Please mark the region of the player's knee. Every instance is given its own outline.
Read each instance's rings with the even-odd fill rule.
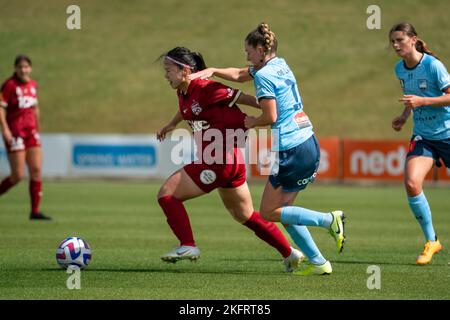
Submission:
[[[165,184],[161,186],[157,195],[157,199],[158,201],[162,198],[168,196],[172,196],[173,194],[173,190],[166,185],[167,184]]]
[[[404,182],[406,190],[409,196],[414,196],[419,195],[422,189],[422,184],[418,181],[414,179],[408,178],[406,178]]]
[[[39,167],[30,167],[29,170],[30,178],[33,180],[37,180],[37,181],[41,180],[41,168]]]
[[[16,184],[20,182],[24,177],[24,173],[22,172],[13,172],[10,176],[10,181],[12,184]]]

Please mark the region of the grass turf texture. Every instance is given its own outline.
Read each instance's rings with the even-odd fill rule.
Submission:
[[[279,254],[255,237],[251,231],[235,222],[225,210],[216,192],[186,203],[198,244],[202,251],[201,259],[196,263],[184,261],[169,265],[159,260],[159,255],[169,250],[176,242],[155,199],[159,183],[90,181],[92,182],[48,182],[44,184],[45,190],[43,210],[55,218],[52,222],[28,222],[28,206],[26,184],[22,184],[0,199],[0,299],[449,299],[450,271],[448,252],[444,251],[434,257],[432,266],[418,267],[414,262],[423,245],[423,238],[418,225],[407,207],[403,190],[399,187],[361,187],[313,185],[301,194],[296,204],[324,211],[340,208],[346,211],[348,243],[342,255],[335,254],[335,243],[324,229],[312,228],[312,233],[324,255],[333,262],[334,272],[331,276],[302,278],[285,273]],[[87,269],[81,273],[81,290],[68,290],[65,285],[68,275],[57,266],[55,258],[56,245],[67,236],[79,236],[88,241],[93,249],[93,260]],[[449,245],[450,231],[450,219],[448,203],[448,189],[427,187],[427,195],[433,210],[434,223],[444,245]],[[381,290],[367,290],[366,283],[369,276],[366,272],[368,265],[378,265],[381,269]],[[254,201],[258,206],[263,185],[251,184]]]
[[[312,119],[318,136],[334,136],[360,138],[408,139],[410,135],[410,121],[402,132],[394,134],[390,125],[392,119],[401,113],[403,107],[398,101],[401,95],[401,89],[392,69],[398,58],[389,46],[387,34],[392,24],[404,20],[412,21],[421,36],[446,65],[450,68],[450,47],[447,40],[450,26],[447,1],[397,0],[379,0],[375,3],[381,7],[381,30],[367,30],[367,8],[372,2],[353,0],[340,1],[332,0],[313,1],[281,0],[240,0],[218,1],[202,0],[188,1],[166,0],[102,1],[76,0],[81,9],[81,30],[68,31],[66,27],[66,8],[74,1],[64,0],[46,0],[45,4],[32,0],[0,1],[0,80],[10,76],[14,57],[19,53],[28,53],[34,61],[34,76],[39,82],[43,132],[144,133],[155,132],[172,118],[177,109],[177,97],[164,78],[161,65],[152,63],[160,54],[178,45],[186,46],[204,55],[207,65],[219,67],[247,65],[244,49],[244,37],[262,21],[268,21],[279,39],[278,54],[285,58],[297,77],[306,111]],[[253,95],[254,89],[251,82],[233,85]],[[253,115],[257,111],[244,109]]]

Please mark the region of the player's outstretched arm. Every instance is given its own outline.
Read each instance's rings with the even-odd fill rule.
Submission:
[[[205,79],[216,76],[223,79],[236,82],[242,82],[249,81],[253,79],[249,73],[247,68],[208,68],[189,75],[188,77],[191,81],[198,78]]]
[[[183,119],[181,114],[179,110],[169,123],[157,132],[157,138],[159,141],[163,141],[168,133],[175,129],[179,122],[181,122]]]
[[[241,104],[254,107],[258,109],[261,109],[261,107],[258,102],[257,98],[254,96],[243,93],[241,93],[241,94],[236,102],[237,104]]]

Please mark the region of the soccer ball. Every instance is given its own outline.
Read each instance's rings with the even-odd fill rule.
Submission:
[[[86,267],[89,263],[91,259],[92,255],[90,247],[86,241],[80,238],[76,237],[68,237],[61,242],[58,246],[56,253],[56,258],[57,262],[61,267],[66,269],[70,266],[74,266],[78,267],[82,269]]]

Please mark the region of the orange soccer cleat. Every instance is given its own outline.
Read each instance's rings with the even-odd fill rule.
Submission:
[[[416,262],[419,265],[425,265],[430,263],[434,254],[438,253],[439,251],[443,249],[442,245],[441,244],[437,238],[436,241],[427,241],[421,254],[417,259]]]

